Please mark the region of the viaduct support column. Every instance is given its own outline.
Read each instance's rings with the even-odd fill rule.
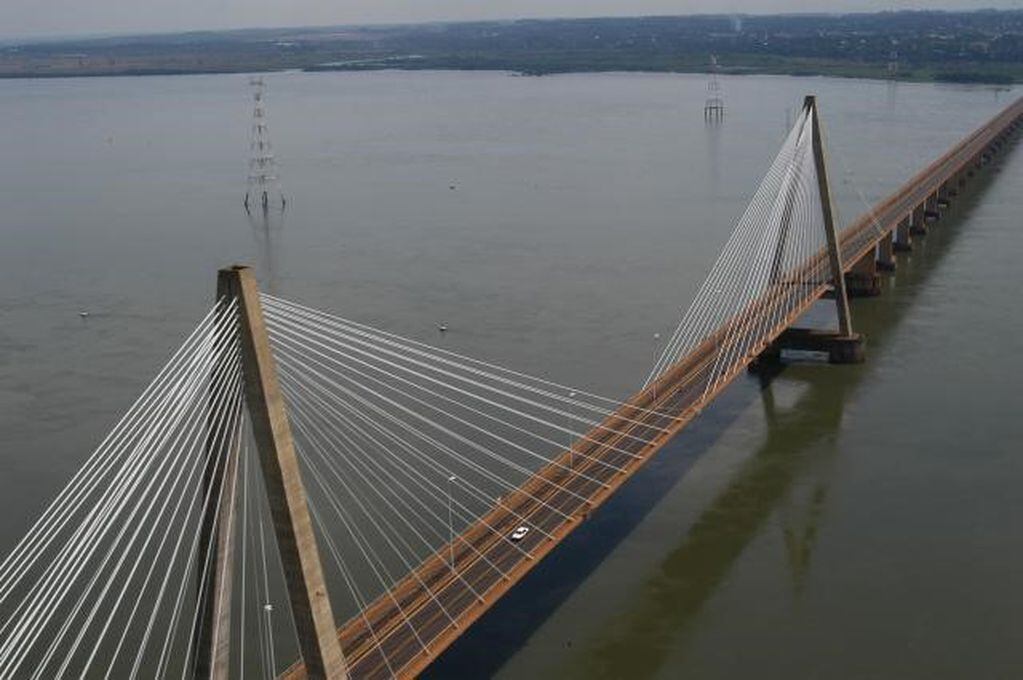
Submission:
[[[890,230],[882,239],[879,243],[877,254],[876,265],[878,270],[890,272],[895,270],[896,266],[894,242],[894,234]]]
[[[911,220],[910,233],[914,235],[926,236],[927,230],[925,223],[925,208],[924,204],[922,204],[913,209]]]
[[[928,196],[925,202],[924,215],[923,213],[924,222],[934,222],[938,220],[940,216],[938,209],[938,204],[939,200],[937,190],[936,192]]]
[[[911,239],[911,218],[908,214],[900,220],[896,229],[896,233],[897,237],[893,245],[896,252],[908,252],[912,250]]]
[[[873,297],[881,294],[880,277],[877,271],[877,260],[875,252],[871,251],[862,256],[845,275],[846,286],[848,295],[852,297]]]
[[[941,184],[937,193],[936,205],[937,209],[942,210],[947,209],[950,205],[951,187],[953,184],[954,180],[949,180],[949,181]]]

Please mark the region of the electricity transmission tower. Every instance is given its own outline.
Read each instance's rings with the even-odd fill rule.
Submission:
[[[282,211],[287,203],[281,187],[274,155],[268,136],[265,105],[265,83],[260,76],[250,80],[254,105],[251,132],[249,170],[244,205],[248,212],[252,203],[260,205],[265,213],[272,206],[279,206]]]
[[[724,117],[724,103],[721,93],[721,87],[718,78],[718,74],[720,69],[717,57],[716,55],[710,55],[710,80],[708,83],[708,95],[705,103],[704,112],[705,121],[721,121]]]
[[[887,77],[891,80],[897,79],[899,74],[899,54],[897,50],[893,50],[890,54],[888,63],[887,64]]]

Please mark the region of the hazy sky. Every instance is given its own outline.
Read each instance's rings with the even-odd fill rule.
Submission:
[[[155,32],[199,29],[450,20],[494,19],[528,17],[636,15],[647,14],[814,12],[870,11],[896,8],[929,9],[1023,8],[1022,0],[590,0],[0,0],[0,37],[13,38],[32,36],[89,33]]]

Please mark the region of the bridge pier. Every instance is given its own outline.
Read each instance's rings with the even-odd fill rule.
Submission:
[[[880,279],[877,268],[877,259],[874,251],[870,251],[857,261],[849,271],[845,273],[846,290],[849,297],[873,297],[881,294]]]
[[[951,190],[949,186],[954,180],[949,181],[941,184],[936,195],[936,207],[940,210],[947,209],[950,205]]]
[[[910,234],[922,236],[926,235],[927,231],[925,217],[925,208],[924,204],[920,204],[913,210],[911,219]]]
[[[931,222],[935,222],[940,218],[938,193],[936,192],[933,194],[929,195],[925,202],[925,206],[923,214],[923,219],[924,223]]]
[[[830,364],[856,364],[865,362],[865,339],[858,333],[845,334],[830,330],[803,328],[788,328],[767,349],[762,352],[750,366],[750,370],[756,372],[766,371],[782,362],[782,354],[785,350],[826,354]]]
[[[890,272],[896,270],[895,247],[894,233],[890,230],[881,240],[878,245],[876,259],[876,266],[879,271]]]
[[[948,197],[953,198],[958,197],[960,188],[965,184],[962,173],[958,170],[950,180],[948,190]]]
[[[911,226],[911,218],[908,214],[900,220],[896,228],[896,238],[893,245],[895,252],[910,252],[912,249],[911,241],[912,241],[911,235],[912,231]]]

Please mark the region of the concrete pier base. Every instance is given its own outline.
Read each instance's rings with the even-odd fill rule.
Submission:
[[[855,333],[843,335],[835,331],[803,328],[789,328],[780,335],[771,346],[758,356],[750,367],[751,371],[763,370],[782,362],[782,352],[786,350],[827,354],[829,364],[849,364],[864,363],[866,356],[866,341],[862,335]]]
[[[875,297],[881,294],[880,274],[876,273],[869,275],[859,275],[851,273],[846,274],[846,284],[848,296],[852,298]]]
[[[873,297],[881,294],[881,283],[877,268],[877,260],[874,252],[869,252],[856,263],[845,275],[847,294],[851,297]]]

